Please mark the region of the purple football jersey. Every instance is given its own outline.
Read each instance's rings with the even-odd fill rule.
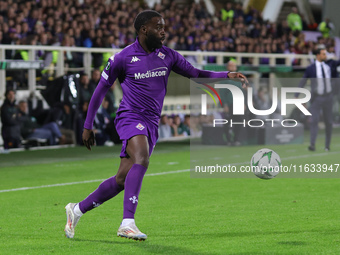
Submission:
[[[142,115],[157,126],[160,117],[164,99],[167,89],[167,83],[171,70],[188,78],[227,78],[228,72],[219,72],[205,71],[194,68],[184,57],[177,52],[164,46],[148,54],[140,44],[137,37],[135,42],[109,58],[107,65],[103,71],[98,85],[91,99],[86,120],[84,126],[87,129],[92,129],[94,117],[106,93],[117,78],[121,85],[123,93],[123,97],[117,112],[132,111]]]

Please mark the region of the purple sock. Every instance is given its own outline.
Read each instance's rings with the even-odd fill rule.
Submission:
[[[147,168],[143,166],[138,164],[134,164],[128,173],[125,180],[124,206],[123,219],[128,218],[134,218],[134,215],[137,207],[138,201],[138,197],[141,189],[143,178],[147,169]]]
[[[100,205],[106,201],[112,198],[121,192],[124,188],[120,187],[117,183],[116,180],[116,176],[114,176],[102,182],[96,190],[92,193],[85,199],[79,203],[79,208],[83,214],[84,213],[85,213]]]

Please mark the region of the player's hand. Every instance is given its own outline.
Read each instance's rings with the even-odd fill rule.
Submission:
[[[84,129],[83,132],[82,137],[84,145],[88,148],[87,149],[91,151],[91,146],[94,146],[95,144],[95,137],[94,133],[92,129],[91,130],[87,129]]]
[[[228,78],[235,79],[240,79],[242,83],[242,88],[247,88],[245,87],[249,86],[249,83],[246,77],[246,76],[241,73],[237,72],[229,72],[228,74]]]

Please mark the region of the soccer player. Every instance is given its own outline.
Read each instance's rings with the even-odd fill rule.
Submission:
[[[106,93],[117,78],[120,82],[123,92],[123,98],[116,115],[115,124],[118,133],[122,141],[121,160],[117,174],[101,183],[97,189],[81,202],[77,203],[69,203],[66,207],[67,221],[65,232],[67,237],[73,238],[76,225],[82,215],[112,198],[124,190],[123,220],[117,232],[117,236],[140,240],[144,240],[148,237],[137,228],[134,218],[143,179],[149,164],[149,158],[152,153],[158,137],[158,124],[167,87],[167,81],[171,70],[188,78],[239,78],[247,82],[246,76],[239,73],[203,71],[195,68],[181,55],[175,51],[164,46],[165,34],[165,23],[161,15],[157,11],[147,10],[138,14],[134,22],[134,26],[137,32],[138,36],[135,42],[125,48],[120,52],[110,57],[90,102],[83,132],[83,142],[90,151],[94,143],[94,134],[92,130],[95,115]]]

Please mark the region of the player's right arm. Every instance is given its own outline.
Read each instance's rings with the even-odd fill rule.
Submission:
[[[94,137],[93,128],[93,124],[95,116],[107,92],[114,82],[118,76],[122,74],[124,65],[124,61],[122,57],[117,53],[109,58],[108,62],[101,75],[101,78],[92,96],[90,101],[86,118],[84,125],[84,129],[82,137],[84,145],[91,151],[91,146],[93,146],[95,142]]]
[[[190,78],[228,78],[229,71],[219,72],[209,71],[205,70],[201,70],[194,67],[180,54],[176,51],[174,50],[170,50],[170,51],[172,55],[173,63],[172,70],[177,73],[185,77]]]

